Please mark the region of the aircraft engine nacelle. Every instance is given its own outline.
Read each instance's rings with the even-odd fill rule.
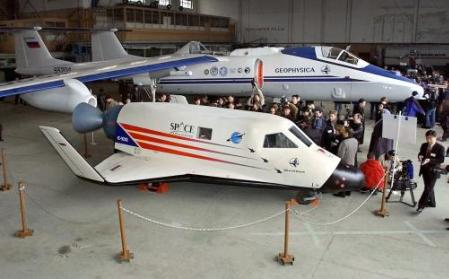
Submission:
[[[45,110],[67,113],[72,113],[75,107],[81,103],[86,103],[94,107],[98,106],[96,97],[92,95],[88,88],[81,82],[75,79],[64,80],[65,86],[41,91],[33,94],[27,94],[21,95],[21,98],[30,105],[37,108]]]

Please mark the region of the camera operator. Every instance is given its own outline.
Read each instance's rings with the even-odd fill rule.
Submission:
[[[434,192],[434,186],[437,180],[440,176],[438,169],[444,161],[445,154],[445,150],[443,146],[436,142],[436,132],[433,130],[428,130],[425,135],[426,137],[426,143],[422,143],[418,156],[418,158],[421,164],[419,174],[423,176],[424,186],[424,190],[418,204],[417,212],[421,213],[425,207],[436,207]]]

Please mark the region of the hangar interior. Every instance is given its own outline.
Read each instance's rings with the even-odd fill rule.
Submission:
[[[0,2],[0,261],[1,278],[306,278],[447,278],[449,254],[447,165],[449,126],[449,0],[227,0],[5,0]],[[382,175],[376,174],[376,185],[368,188],[367,174],[362,166],[368,159],[382,168]],[[97,59],[97,50],[116,57]],[[419,150],[425,141],[432,147]],[[441,157],[433,146],[442,146]],[[396,157],[387,157],[393,149]],[[105,44],[94,43],[96,37]]]

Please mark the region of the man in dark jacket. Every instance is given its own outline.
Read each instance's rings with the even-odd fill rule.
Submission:
[[[417,212],[419,213],[422,212],[425,207],[436,207],[434,192],[434,186],[440,174],[435,170],[440,167],[440,164],[444,162],[445,152],[444,147],[440,144],[436,142],[437,139],[435,130],[428,130],[425,135],[426,137],[426,143],[422,143],[418,156],[418,158],[421,164],[419,174],[423,176],[424,186],[424,190],[418,204]]]
[[[330,111],[328,117],[327,124],[323,132],[321,144],[322,147],[327,150],[333,153],[333,154],[337,154],[338,140],[336,129],[337,117],[337,111],[332,110],[334,111]]]

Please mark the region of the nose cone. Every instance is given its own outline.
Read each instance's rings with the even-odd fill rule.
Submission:
[[[364,185],[364,175],[358,168],[344,164],[340,163],[319,191],[324,192],[330,192],[351,191],[360,190]]]

